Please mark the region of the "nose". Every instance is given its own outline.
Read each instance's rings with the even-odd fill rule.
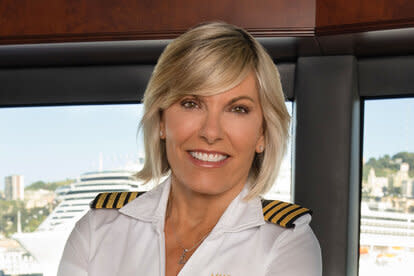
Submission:
[[[213,144],[223,138],[223,129],[221,119],[221,115],[217,112],[212,112],[210,111],[205,114],[199,133],[200,137],[204,140],[209,144]]]

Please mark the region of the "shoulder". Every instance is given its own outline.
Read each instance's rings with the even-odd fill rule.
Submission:
[[[103,227],[108,227],[114,224],[122,225],[124,220],[128,220],[128,217],[119,212],[119,209],[135,199],[140,196],[144,192],[110,192],[106,193],[102,193],[98,194],[90,204],[90,209],[76,224],[76,228],[83,233],[89,231],[95,231]]]
[[[311,220],[312,211],[299,205],[275,200],[262,200],[263,213],[264,219],[267,223],[260,228],[263,234],[263,246],[267,251],[266,270],[268,275],[280,274],[283,275],[321,275],[321,253],[319,243],[309,224]],[[301,262],[301,266],[296,265]]]
[[[301,275],[318,276],[322,276],[322,264],[321,249],[317,238],[308,223],[298,225],[292,229],[285,229],[275,235],[275,231],[268,231],[268,233],[272,233],[274,234],[268,237],[268,253],[265,268],[266,266],[266,275],[293,275],[297,276]],[[271,236],[276,239],[270,239]]]
[[[290,203],[277,200],[267,200],[263,199],[261,200],[264,219],[267,222],[278,225],[284,228],[295,228],[296,225],[309,224],[312,213],[313,212],[309,209],[301,206],[297,204]]]
[[[292,240],[298,239],[305,243],[308,238],[313,239],[312,235],[309,235],[312,231],[309,225],[311,218],[312,211],[309,209],[299,205],[277,200],[261,200],[262,206],[263,218],[266,223],[261,226],[260,230],[262,234],[264,244],[263,245],[269,252],[278,252],[274,249],[287,244],[290,246],[298,247],[296,243],[292,243]]]

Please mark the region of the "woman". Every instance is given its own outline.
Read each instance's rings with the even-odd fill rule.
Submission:
[[[238,275],[274,275],[295,276],[304,275],[321,276],[321,260],[319,244],[309,226],[310,216],[307,211],[299,206],[274,201],[263,208],[260,195],[269,190],[277,175],[286,148],[290,118],[285,106],[278,72],[272,60],[258,42],[243,29],[224,23],[207,23],[192,29],[169,44],[158,61],[144,96],[145,113],[141,125],[144,131],[146,158],[144,167],[136,177],[148,181],[168,176],[165,181],[152,190],[131,200],[131,194],[114,194],[97,197],[93,208],[76,225],[66,245],[58,275]],[[116,209],[99,209],[103,206]]]

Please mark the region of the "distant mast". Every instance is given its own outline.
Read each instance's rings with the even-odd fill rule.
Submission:
[[[103,156],[102,152],[100,152],[99,157],[99,172],[102,172],[103,170]]]
[[[20,209],[17,213],[17,233],[21,233],[22,232],[21,223],[21,212]]]

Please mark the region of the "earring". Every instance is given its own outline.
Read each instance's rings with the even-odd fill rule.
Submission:
[[[260,153],[262,153],[264,150],[264,146],[262,145],[259,146]]]
[[[160,137],[163,137],[163,132],[164,131],[160,130]]]

